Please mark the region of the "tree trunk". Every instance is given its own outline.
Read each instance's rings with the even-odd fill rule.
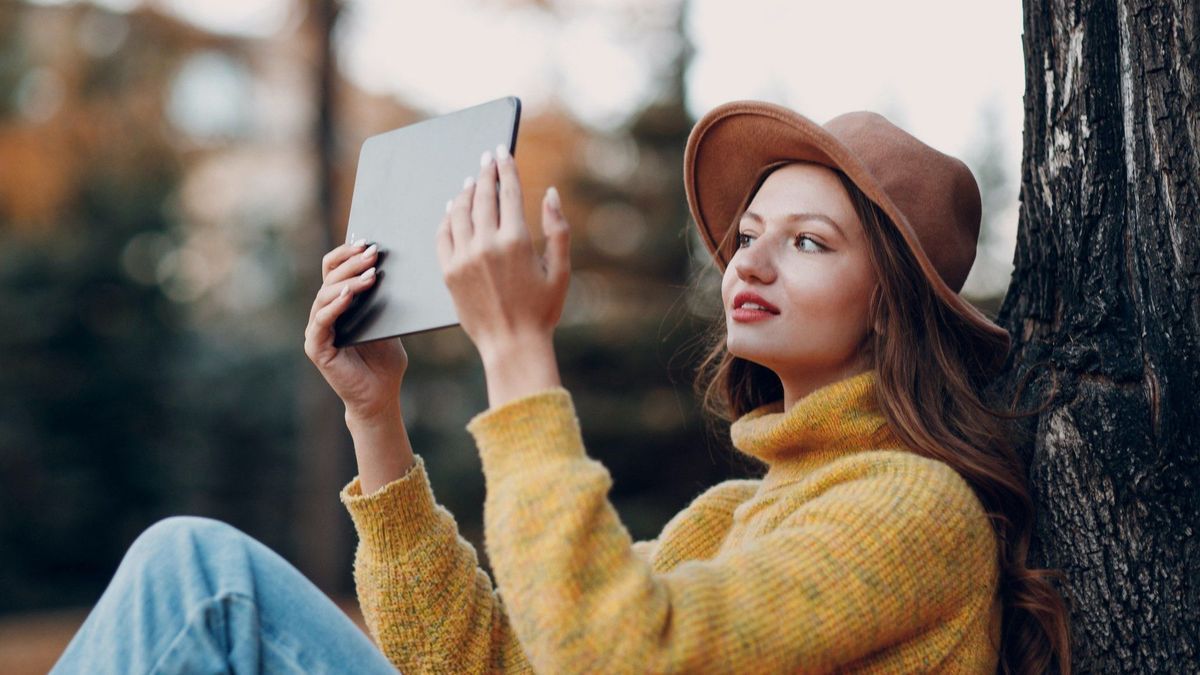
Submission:
[[[353,448],[339,411],[343,409],[340,400],[311,364],[304,363],[299,383],[298,407],[300,411],[300,467],[295,529],[296,566],[325,593],[335,596],[352,591],[351,561],[353,557],[353,542],[349,519],[338,499],[338,493],[353,471]],[[312,250],[304,251],[303,257],[315,269],[321,257],[333,247],[339,222],[335,196],[336,170],[336,132],[337,68],[333,52],[332,35],[341,6],[340,0],[310,0],[308,8],[313,35],[315,69],[314,88],[317,111],[312,134],[319,189],[316,206],[318,220]],[[303,305],[307,308],[322,284],[316,280],[305,286]],[[336,238],[338,242],[345,237],[339,232]]]
[[[1058,378],[1060,393],[1037,421],[1032,441],[1023,449],[1039,514],[1028,564],[1062,569],[1069,582],[1061,589],[1071,610],[1074,669],[1088,672],[1196,672],[1200,658],[1200,411],[1200,224],[1200,11],[1192,0],[1026,0],[1024,9],[1025,97],[1020,223],[1013,280],[998,319],[1015,338],[1010,383],[1033,367],[1037,384],[1020,399],[1023,410],[1037,406],[1051,385],[1050,368]]]

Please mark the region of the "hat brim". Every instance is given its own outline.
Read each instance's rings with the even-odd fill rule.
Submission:
[[[998,371],[1008,353],[1011,339],[1008,331],[993,322],[946,284],[923,249],[910,222],[895,205],[875,178],[844,144],[815,122],[785,107],[761,101],[732,101],[710,110],[694,126],[687,141],[684,156],[684,178],[687,201],[703,241],[723,272],[729,263],[719,245],[748,205],[754,188],[764,174],[782,164],[797,161],[810,161],[840,170],[888,215],[899,231],[937,297],[962,320],[974,335],[973,343],[979,364],[991,375]]]

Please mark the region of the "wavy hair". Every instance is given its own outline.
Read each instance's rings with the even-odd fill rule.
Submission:
[[[1006,421],[1043,412],[1051,399],[1032,412],[1016,413],[1016,403],[1032,369],[1027,371],[1007,412],[989,409],[980,396],[995,364],[981,364],[969,345],[985,335],[977,335],[939,300],[892,220],[842,172],[832,168],[846,190],[863,225],[872,264],[880,282],[870,300],[869,333],[863,345],[869,365],[877,371],[877,401],[890,426],[909,451],[950,464],[967,481],[984,505],[996,536],[1000,577],[998,591],[1004,607],[998,667],[999,673],[1045,673],[1054,662],[1063,675],[1071,674],[1069,617],[1066,604],[1048,578],[1065,583],[1065,575],[1057,569],[1027,568],[1026,562],[1035,514],[1024,464],[1016,450],[1015,436]],[[698,367],[695,390],[707,414],[729,422],[762,405],[783,398],[782,384],[772,370],[732,355],[727,351],[725,323],[722,315],[705,337],[705,354]],[[731,226],[719,246],[731,257],[737,228]],[[997,344],[997,360],[1004,359],[1003,346]],[[754,187],[756,191],[773,169],[765,173]]]

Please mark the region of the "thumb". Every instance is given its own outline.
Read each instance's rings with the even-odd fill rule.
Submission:
[[[550,186],[543,199],[543,230],[547,239],[545,256],[548,276],[550,281],[557,284],[566,280],[570,270],[569,252],[570,248],[570,229],[561,209],[561,203],[556,187]]]

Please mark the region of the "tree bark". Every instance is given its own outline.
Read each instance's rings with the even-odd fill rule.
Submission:
[[[1069,582],[1061,588],[1071,612],[1074,669],[1084,672],[1195,672],[1200,658],[1200,405],[1200,146],[1200,11],[1192,0],[1027,0],[1024,7],[1025,107],[1019,235],[1012,282],[998,319],[1014,337],[1008,384],[1034,368],[1036,384],[1019,399],[1023,410],[1038,406],[1056,375],[1060,390],[1042,416],[1030,419],[1032,439],[1023,449],[1039,514],[1028,565],[1063,569]]]

